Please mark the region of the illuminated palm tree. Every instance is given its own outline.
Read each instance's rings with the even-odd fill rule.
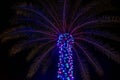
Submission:
[[[57,76],[58,80],[77,80],[74,76],[76,72],[76,70],[80,70],[81,75],[83,79],[84,80],[90,80],[88,68],[85,61],[88,61],[96,71],[99,75],[103,75],[103,71],[99,63],[97,62],[96,57],[93,56],[92,50],[95,48],[102,53],[103,53],[110,58],[119,63],[120,63],[120,57],[119,53],[118,53],[109,46],[105,45],[102,39],[104,38],[116,41],[120,41],[119,37],[117,37],[114,35],[104,31],[102,31],[102,28],[105,27],[109,28],[109,26],[113,26],[116,23],[120,23],[120,17],[118,16],[103,15],[103,11],[104,12],[115,9],[110,5],[108,0],[101,0],[97,1],[95,0],[91,1],[86,4],[81,0],[71,1],[73,0],[43,0],[39,0],[34,3],[30,4],[26,3],[19,4],[13,7],[16,11],[17,15],[15,17],[12,22],[12,26],[15,26],[11,29],[9,29],[1,35],[2,41],[2,42],[6,41],[10,39],[20,39],[12,48],[10,52],[11,55],[14,55],[24,49],[28,48],[32,48],[32,50],[29,54],[26,59],[28,61],[34,58],[33,64],[32,64],[28,73],[27,78],[32,78],[32,77],[36,72],[40,66],[43,62],[44,61],[49,61],[49,56],[53,54],[55,54],[50,52],[58,47],[58,49],[56,53],[59,53],[58,67]],[[74,64],[74,58],[78,58],[75,60],[79,63],[78,64]],[[74,66],[75,68],[75,66],[78,66],[75,71]]]

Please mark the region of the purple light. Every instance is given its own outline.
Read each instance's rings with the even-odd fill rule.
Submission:
[[[57,77],[61,80],[74,80],[73,73],[73,62],[72,53],[72,49],[71,51],[74,41],[74,40],[72,36],[73,35],[68,34],[70,33],[64,33],[66,34],[61,34],[59,37],[58,42],[57,40],[57,45],[59,48],[59,56],[58,71],[58,76]]]

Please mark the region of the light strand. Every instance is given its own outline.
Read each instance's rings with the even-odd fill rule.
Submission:
[[[72,53],[72,49],[71,51],[74,41],[74,40],[72,36],[73,35],[68,34],[70,33],[64,33],[66,34],[61,34],[59,37],[58,42],[57,40],[57,45],[59,48],[59,57],[58,70],[58,74],[57,78],[61,80],[74,80],[73,73],[73,58],[71,57],[73,57]]]

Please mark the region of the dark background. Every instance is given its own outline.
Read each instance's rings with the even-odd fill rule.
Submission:
[[[24,79],[28,69],[29,65],[29,63],[25,62],[25,58],[24,60],[25,54],[23,57],[23,54],[19,55],[15,58],[12,58],[8,56],[8,51],[14,41],[11,41],[7,42],[7,43],[3,45],[2,43],[0,46],[0,80],[26,80]],[[5,29],[9,27],[10,23],[11,22],[9,22],[12,17],[13,13],[14,12],[10,9],[11,7],[12,6],[19,1],[20,2],[25,0],[6,0],[2,1],[4,0],[0,1],[0,33],[2,33]],[[107,68],[104,68],[106,72],[105,77],[103,80],[120,80],[120,64],[118,64],[114,62],[111,60],[107,60],[103,63],[106,64],[107,62],[108,66],[105,67]],[[118,11],[120,12],[119,10],[120,10],[120,1],[118,0],[111,0],[112,5],[117,8],[119,9]],[[119,47],[118,45],[118,49],[120,49]],[[28,2],[30,1],[28,0],[27,0]],[[96,78],[95,80],[97,80]]]

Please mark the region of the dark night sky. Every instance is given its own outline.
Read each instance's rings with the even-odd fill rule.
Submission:
[[[4,44],[0,44],[0,80],[24,80],[24,78],[29,66],[28,63],[25,62],[23,54],[19,55],[15,58],[13,58],[13,59],[8,56],[8,50],[10,47],[12,43],[12,41],[11,41],[7,42],[7,43],[3,45]],[[10,7],[16,3],[18,1],[25,1],[23,0],[2,0],[0,3],[0,11],[1,9],[0,14],[1,14],[0,17],[0,33],[2,33],[9,25],[10,24],[9,21],[12,17],[12,15],[13,15],[11,10]],[[108,61],[108,66],[107,65],[105,69],[107,69],[106,72],[107,73],[104,79],[105,80],[120,80],[120,65],[112,61],[113,60],[105,60],[107,61]],[[112,3],[115,7],[120,9],[120,1],[118,0],[119,1],[115,0],[112,0]],[[28,1],[30,0],[26,0]],[[120,49],[119,47],[118,49]],[[103,62],[105,63],[107,62],[105,62]]]

